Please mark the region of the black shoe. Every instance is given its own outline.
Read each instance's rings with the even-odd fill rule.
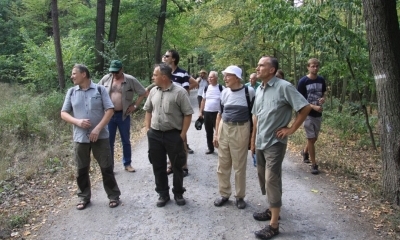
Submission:
[[[230,199],[228,198],[220,196],[222,197],[218,198],[214,201],[214,205],[218,207],[222,206]]]
[[[271,215],[272,217],[271,211],[269,209],[265,209],[267,210],[263,212],[256,212],[253,214],[253,218],[258,221],[266,221],[271,220]],[[278,220],[280,220],[280,216],[279,215]]]
[[[246,203],[243,198],[238,198],[236,201],[236,205],[238,208],[239,209],[244,209],[246,207]]]
[[[257,231],[254,232],[256,237],[262,239],[269,239],[279,234],[279,226],[276,228],[271,227],[273,226],[267,225],[266,227],[261,230]]]
[[[306,154],[303,149],[301,152],[301,154],[303,158],[303,162],[306,163],[310,163],[309,157],[309,153],[307,152]]]
[[[184,203],[186,203],[184,198],[183,198],[182,194],[175,194],[174,197],[175,200],[177,205],[182,206],[186,204]]]
[[[170,200],[170,196],[168,195],[164,196],[160,196],[157,202],[157,207],[164,207],[169,200]]]
[[[208,151],[204,153],[206,154],[210,154],[214,153],[214,150],[208,150]]]
[[[184,177],[188,176],[188,169],[183,169],[183,177]]]
[[[189,154],[193,154],[195,152],[193,150],[189,148],[189,145],[187,145],[187,150]]]
[[[314,164],[316,165],[312,165],[311,168],[311,173],[315,175],[319,173],[318,166],[319,165]]]

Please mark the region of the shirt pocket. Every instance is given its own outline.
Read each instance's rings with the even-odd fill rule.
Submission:
[[[125,99],[131,101],[132,101],[134,94],[133,90],[131,89],[130,89],[126,91],[125,94]]]
[[[173,114],[175,109],[175,106],[176,104],[172,102],[164,102],[163,105],[164,113],[167,114]]]
[[[99,110],[103,109],[103,107],[102,100],[100,96],[95,96],[97,97],[92,97],[90,101],[90,109],[93,110]]]

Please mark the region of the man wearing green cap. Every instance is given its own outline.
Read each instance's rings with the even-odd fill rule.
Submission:
[[[146,92],[144,88],[136,78],[123,72],[122,62],[118,60],[112,60],[110,66],[109,71],[110,73],[104,76],[98,83],[105,86],[115,107],[115,112],[108,125],[110,136],[110,144],[113,162],[114,162],[114,146],[117,128],[118,128],[121,137],[123,152],[123,156],[122,160],[126,171],[131,172],[135,172],[135,169],[131,165],[131,154],[130,131],[130,114],[136,111],[144,98]],[[138,96],[135,102],[133,100],[135,92]]]

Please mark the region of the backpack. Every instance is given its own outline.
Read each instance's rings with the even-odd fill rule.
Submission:
[[[222,85],[218,84],[218,86],[221,93],[223,90],[223,89]],[[206,86],[204,90],[204,93],[206,93],[208,88],[208,86]]]
[[[250,150],[251,144],[251,139],[253,128],[252,114],[251,112],[254,102],[254,98],[251,102],[250,99],[249,92],[248,88],[249,87],[245,85],[245,94],[248,107],[249,116],[250,126],[250,133],[248,149]]]

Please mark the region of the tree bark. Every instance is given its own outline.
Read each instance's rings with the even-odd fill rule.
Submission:
[[[160,12],[158,16],[157,27],[156,37],[155,42],[155,52],[154,50],[155,63],[160,63],[161,61],[161,50],[162,44],[163,32],[165,24],[166,18],[167,0],[161,0]]]
[[[95,71],[100,73],[103,72],[104,68],[104,59],[101,54],[104,50],[104,45],[103,41],[105,25],[105,14],[106,0],[97,0],[97,12],[96,23],[95,50],[96,48],[95,57],[96,55],[95,62]]]
[[[377,90],[380,130],[380,134],[382,154],[383,174],[382,178],[383,182],[383,194],[386,199],[400,206],[400,117],[400,47],[399,43],[400,35],[398,19],[396,8],[396,0],[363,0],[363,7],[366,26],[367,38],[369,43],[370,57]]]
[[[120,0],[113,0],[112,7],[110,22],[110,26],[109,37],[108,41],[113,43],[113,44],[115,48],[115,43],[117,36],[118,22],[119,12]]]
[[[61,91],[65,88],[65,73],[63,65],[62,54],[61,44],[60,39],[59,23],[58,18],[58,9],[57,0],[52,0],[51,5],[51,11],[53,31],[53,34],[55,49],[56,56],[57,66],[58,77],[59,87]]]

